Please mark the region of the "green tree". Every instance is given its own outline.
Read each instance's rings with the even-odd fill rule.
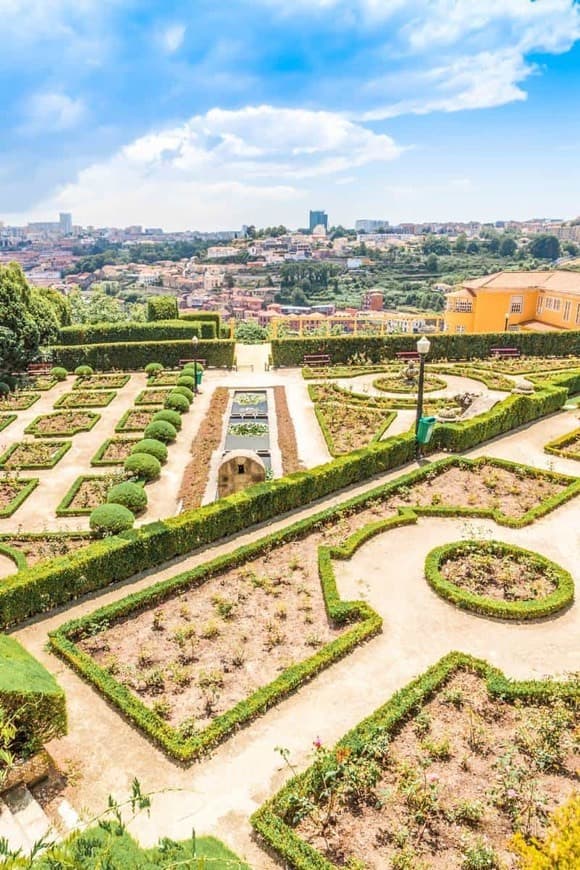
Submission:
[[[466,249],[466,253],[471,254],[476,254],[480,252],[480,247],[478,241],[472,238],[467,244]]]
[[[499,254],[504,257],[512,257],[516,252],[517,248],[517,244],[514,238],[508,235],[504,235],[501,241],[499,249]]]
[[[32,291],[20,266],[14,262],[6,266],[0,266],[0,375],[24,368],[39,353],[40,332],[32,309],[39,311],[32,299]]]
[[[567,240],[562,243],[562,251],[571,256],[577,256],[580,252],[580,246],[571,240]]]
[[[537,234],[530,242],[528,246],[528,252],[531,256],[543,259],[556,260],[561,254],[560,242],[556,236],[548,234]]]
[[[446,236],[432,235],[427,235],[423,241],[422,245],[423,253],[426,254],[434,254],[443,255],[451,253],[451,248],[449,240]]]
[[[438,268],[439,262],[436,253],[431,253],[426,257],[425,264],[426,268],[429,273],[438,273]]]
[[[245,320],[236,325],[235,336],[236,341],[245,344],[255,344],[263,342],[267,339],[267,330],[254,321],[252,320]]]
[[[467,246],[467,238],[465,233],[462,233],[457,236],[455,243],[455,253],[465,253]]]

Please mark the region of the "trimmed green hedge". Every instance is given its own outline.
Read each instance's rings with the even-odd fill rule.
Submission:
[[[178,309],[176,297],[172,296],[161,295],[149,298],[147,304],[147,317],[148,321],[161,321],[178,318]]]
[[[98,408],[109,406],[118,393],[114,390],[101,389],[97,390],[84,390],[80,388],[75,388],[75,391],[64,394],[55,401],[53,407],[56,408],[75,409]]]
[[[140,440],[137,438],[108,438],[98,449],[90,461],[91,466],[118,466],[123,464],[124,459],[118,459],[116,460],[103,458],[110,446],[118,442],[128,442],[132,444],[137,444]]]
[[[528,620],[551,616],[571,604],[574,599],[574,582],[572,576],[563,568],[537,553],[498,541],[475,541],[466,540],[448,544],[435,548],[427,555],[425,565],[425,575],[428,583],[438,595],[460,608],[484,615],[503,619],[520,620]],[[442,565],[450,559],[474,552],[488,554],[501,557],[508,556],[524,559],[535,566],[549,571],[556,582],[556,589],[544,598],[522,601],[513,601],[497,599],[473,593],[446,579],[441,572]]]
[[[510,332],[479,334],[455,334],[441,333],[428,336],[431,344],[428,360],[479,359],[488,357],[493,347],[516,347],[523,354],[530,356],[549,356],[580,355],[580,331],[564,331],[554,333]],[[357,354],[363,354],[373,363],[396,358],[396,352],[416,351],[416,335],[398,335],[374,336],[300,337],[271,340],[273,366],[277,367],[292,366],[302,366],[304,355],[315,354],[329,354],[332,364],[345,363]]]
[[[379,729],[388,736],[396,734],[404,724],[419,713],[422,706],[446,685],[455,674],[463,670],[475,673],[485,679],[488,693],[503,702],[546,703],[557,697],[570,704],[580,701],[580,686],[578,681],[559,683],[548,681],[511,681],[501,672],[484,661],[458,652],[451,652],[420,676],[395,693],[387,702],[343,737],[335,746],[335,750],[348,749],[350,758],[364,758],[376,738]],[[294,777],[272,798],[266,801],[252,816],[250,821],[258,835],[275,853],[281,864],[293,870],[338,870],[337,866],[329,861],[317,850],[297,835],[289,823],[289,813],[302,797],[307,803],[311,794],[318,792],[314,781],[315,767],[310,768]]]
[[[105,503],[94,508],[90,514],[89,521],[90,528],[97,534],[104,536],[117,534],[132,528],[135,520],[134,513],[128,508],[123,505],[116,503]]]
[[[93,475],[85,474],[76,478],[61,500],[55,511],[57,517],[76,516],[89,516],[95,507],[80,508],[71,508],[70,505],[80,489],[83,483],[88,480],[100,480],[105,479],[100,475]]]
[[[186,312],[179,310],[179,319],[183,321],[209,322],[215,324],[217,332],[219,332],[221,325],[221,317],[218,312],[206,311],[198,311]]]
[[[32,479],[19,479],[10,482],[20,484],[24,484],[11,501],[0,509],[0,518],[6,518],[12,516],[15,512],[29,496],[39,483],[39,478],[34,478]]]
[[[50,348],[53,361],[69,369],[73,369],[80,363],[88,363],[99,371],[121,370],[132,371],[143,368],[153,359],[158,361],[166,367],[177,367],[180,360],[192,358],[193,348],[190,340],[144,341],[103,343],[79,345],[57,345]],[[231,369],[234,362],[235,341],[221,340],[210,341],[200,340],[195,349],[195,355],[206,360],[208,367],[223,367]]]
[[[24,430],[25,434],[32,434],[37,438],[50,438],[68,436],[72,436],[80,432],[90,431],[96,424],[101,417],[99,413],[91,411],[90,409],[79,409],[82,413],[90,418],[88,425],[69,426],[67,429],[63,427],[60,431],[48,433],[38,431],[38,427],[41,421],[45,419],[64,418],[69,414],[74,414],[74,410],[66,411],[61,411],[37,416]]]
[[[87,345],[120,342],[145,342],[190,339],[194,336],[204,340],[212,340],[217,338],[216,325],[210,322],[181,321],[177,319],[165,319],[153,323],[141,322],[131,322],[90,324],[78,326],[69,326],[61,328],[59,332],[59,345]]]
[[[17,419],[17,414],[6,414],[4,415],[0,415],[0,432],[9,426],[13,421]]]
[[[547,443],[544,447],[546,453],[557,455],[573,459],[580,460],[580,427]],[[575,450],[569,450],[565,448],[572,444],[578,440],[579,442]]]

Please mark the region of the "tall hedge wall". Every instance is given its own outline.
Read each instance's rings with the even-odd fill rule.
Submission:
[[[346,487],[410,462],[414,458],[415,442],[413,433],[405,433],[371,445],[313,469],[261,484],[207,506],[94,543],[84,549],[46,563],[42,563],[3,580],[0,589],[0,628],[17,623],[28,617],[130,576],[241,530],[298,508]],[[547,386],[530,396],[512,395],[486,414],[461,423],[438,425],[428,449],[433,451],[444,449],[461,451],[554,411],[565,403],[568,393],[566,387]]]
[[[121,370],[130,371],[142,368],[150,362],[159,362],[167,367],[176,367],[181,359],[190,359],[194,357],[193,346],[189,339],[179,341],[148,341],[124,343],[106,343],[65,346],[58,345],[50,348],[54,365],[63,366],[72,372],[80,364],[88,364],[98,371]],[[232,368],[234,360],[235,341],[217,340],[208,341],[200,340],[195,349],[195,357],[199,359],[207,359],[207,366]]]
[[[219,312],[207,311],[184,311],[180,310],[179,315],[179,319],[183,321],[190,321],[203,322],[205,321],[215,323],[217,331],[220,329],[221,323],[221,317]]]
[[[59,332],[59,344],[66,345],[76,345],[118,342],[141,342],[191,339],[194,335],[201,339],[209,340],[217,338],[217,328],[215,322],[205,321],[191,321],[168,320],[149,323],[145,322],[131,322],[109,323],[64,327]]]
[[[488,357],[493,347],[517,347],[522,354],[533,356],[549,356],[580,355],[580,330],[548,333],[509,333],[462,335],[442,333],[429,336],[431,345],[429,360],[450,359],[474,359]],[[374,336],[302,337],[271,340],[273,364],[278,367],[291,366],[301,366],[304,356],[310,354],[329,354],[333,363],[345,363],[356,354],[363,353],[373,362],[394,358],[397,352],[416,350],[417,335],[398,335]]]

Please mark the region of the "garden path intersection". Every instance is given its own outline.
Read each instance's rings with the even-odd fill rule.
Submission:
[[[49,634],[64,624],[243,546],[399,478],[417,467],[415,463],[369,480],[145,572],[16,629],[13,635],[50,670],[66,693],[69,733],[48,746],[57,761],[72,773],[68,799],[76,806],[98,812],[110,794],[125,797],[135,776],[146,791],[156,792],[150,815],[136,818],[130,829],[145,846],[165,836],[183,840],[194,830],[216,835],[257,870],[278,866],[253,837],[249,816],[282,786],[289,774],[275,747],[286,747],[299,771],[311,764],[313,740],[330,746],[397,691],[453,649],[482,658],[514,679],[560,678],[580,670],[580,605],[576,602],[550,619],[511,623],[462,611],[440,598],[425,582],[425,557],[434,547],[465,539],[494,539],[537,552],[569,572],[577,584],[580,579],[580,497],[572,498],[529,524],[514,528],[484,517],[419,515],[416,523],[383,530],[364,542],[348,559],[332,560],[340,600],[366,602],[383,620],[382,631],[322,671],[296,691],[219,744],[210,755],[183,767],[154,745],[93,687],[46,648]],[[332,459],[316,418],[307,385],[298,369],[249,370],[249,364],[237,372],[206,371],[202,388],[170,452],[160,480],[150,487],[149,505],[139,524],[177,514],[179,481],[192,443],[216,387],[285,387],[301,461],[307,469]],[[108,407],[97,409],[102,418],[93,431],[73,436],[73,447],[53,471],[22,472],[22,476],[39,476],[39,490],[11,517],[0,521],[0,534],[25,529],[87,529],[87,517],[56,518],[53,510],[77,475],[92,472],[88,462],[145,385],[145,375],[134,375]],[[579,427],[577,411],[564,410],[467,451],[466,458],[491,457],[577,478],[578,462],[570,458],[544,453],[545,444]],[[7,446],[22,438],[24,428],[38,415],[51,412],[55,400],[71,388],[69,383],[57,385],[0,434],[0,444]],[[447,376],[447,390],[430,394],[436,399],[464,391],[489,393],[482,383],[469,378]],[[414,414],[413,410],[401,410],[384,437],[409,430]],[[341,387],[373,393],[371,375],[340,382]],[[0,555],[0,575],[11,572]],[[445,456],[433,454],[423,468]]]

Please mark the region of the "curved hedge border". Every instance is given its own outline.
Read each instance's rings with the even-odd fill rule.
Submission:
[[[18,571],[26,569],[27,563],[25,556],[20,551],[5,544],[0,541],[0,554],[5,556],[13,561]]]
[[[0,518],[6,518],[12,516],[15,512],[28,497],[39,483],[39,478],[33,478],[25,480],[18,479],[12,482],[19,484],[24,484],[12,500],[2,508],[0,508]]]
[[[437,365],[431,370],[437,373],[445,374],[458,377],[463,377],[481,382],[489,389],[507,392],[511,392],[515,385],[515,381],[511,380],[501,373],[496,371],[477,367],[475,363],[473,365],[457,363],[453,363],[449,365]]]
[[[50,348],[53,364],[63,366],[69,370],[73,370],[80,364],[89,364],[97,371],[108,371],[112,370],[133,371],[144,368],[152,359],[167,367],[177,367],[181,359],[190,359],[193,354],[192,341],[188,340],[120,342],[65,346],[58,345]],[[205,359],[208,367],[224,368],[232,369],[234,362],[235,342],[231,340],[200,340],[196,346],[196,355],[201,359]]]
[[[138,436],[133,438],[108,438],[98,449],[90,461],[91,466],[118,466],[123,464],[124,460],[125,459],[111,460],[102,459],[110,445],[120,441],[133,443],[134,444],[139,442],[140,438]]]
[[[13,422],[17,419],[17,414],[7,414],[5,415],[0,415],[0,432],[6,428]]]
[[[459,608],[487,616],[512,620],[527,620],[550,616],[571,604],[574,599],[574,581],[571,575],[560,566],[539,554],[513,545],[498,541],[483,541],[468,540],[448,544],[435,548],[427,555],[425,563],[425,578],[436,593]],[[524,601],[504,601],[472,593],[448,580],[441,573],[441,566],[451,558],[473,551],[475,547],[478,551],[500,556],[507,555],[514,555],[525,558],[537,566],[549,569],[556,577],[556,589],[547,596],[539,599]]]
[[[109,405],[117,395],[117,392],[113,390],[102,390],[91,390],[86,392],[97,393],[96,401],[87,402],[86,397],[83,401],[83,393],[79,389],[75,392],[66,393],[56,400],[53,406],[55,408],[63,408],[73,410],[89,409],[97,407],[101,408]]]
[[[438,377],[432,372],[426,372],[425,378],[424,393],[434,392],[447,388],[447,383],[443,379]],[[385,393],[393,393],[412,394],[417,391],[404,385],[395,387],[391,386],[381,386],[386,379],[383,377],[377,377],[372,383],[373,387]],[[432,383],[433,380],[437,382],[434,386]],[[431,378],[431,385],[428,383]]]
[[[580,443],[574,452],[565,448],[580,438],[580,427],[547,443],[544,447],[544,451],[547,453],[560,456],[571,459],[580,460]]]
[[[406,722],[415,717],[423,706],[448,683],[455,674],[463,670],[474,673],[486,680],[486,688],[491,697],[512,703],[519,701],[523,703],[546,703],[555,698],[574,704],[580,700],[580,684],[576,681],[561,683],[549,681],[511,681],[500,671],[484,661],[458,652],[451,652],[420,676],[392,695],[387,702],[343,737],[334,749],[347,748],[354,757],[363,757],[368,745],[376,738],[377,728],[386,729],[389,734],[396,734]],[[251,817],[251,824],[261,839],[273,850],[284,865],[295,870],[338,870],[337,866],[329,861],[316,849],[298,836],[284,820],[284,815],[295,793],[308,794],[313,774],[313,767],[292,778],[273,798],[265,802]]]
[[[32,434],[37,438],[54,438],[72,436],[80,432],[86,432],[91,430],[101,418],[100,414],[89,409],[79,409],[84,413],[91,416],[91,420],[88,426],[79,426],[63,429],[58,432],[47,433],[37,431],[40,421],[62,416],[65,412],[61,411],[37,416],[24,430],[24,434]]]
[[[41,463],[30,463],[25,462],[13,467],[23,469],[51,469],[59,462],[72,446],[72,441],[49,441],[50,446],[57,448],[49,460]],[[19,449],[27,446],[27,442],[15,442],[0,456],[0,467],[5,467],[11,456]],[[33,444],[36,442],[29,442]]]

